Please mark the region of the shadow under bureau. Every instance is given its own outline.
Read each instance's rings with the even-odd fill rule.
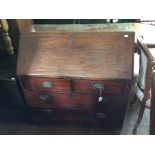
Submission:
[[[23,92],[27,107],[33,121],[36,122],[45,122],[52,123],[52,121],[62,121],[78,123],[97,123],[112,127],[122,125],[123,120],[128,100],[132,77],[134,42],[134,32],[108,30],[101,24],[100,28],[95,25],[55,25],[47,26],[37,25],[32,27],[26,32],[21,35],[17,71],[21,88]]]

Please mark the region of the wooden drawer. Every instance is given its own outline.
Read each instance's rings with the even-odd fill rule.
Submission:
[[[124,109],[126,105],[125,102],[125,97],[123,96],[117,96],[105,95],[103,96],[103,100],[102,102],[98,102],[99,94],[87,93],[74,93],[66,92],[62,93],[60,92],[56,93],[48,91],[25,91],[25,95],[27,99],[29,105],[33,106],[50,107],[62,108],[71,109],[81,109],[85,110],[100,109]]]
[[[24,91],[25,96],[27,100],[27,104],[29,105],[36,106],[41,106],[45,107],[43,106],[47,107],[51,105],[51,99],[50,92],[46,91],[42,92],[43,91]]]
[[[23,77],[22,79],[24,86],[25,89],[28,90],[44,90],[59,91],[70,91],[71,87],[70,80],[68,79],[56,79],[48,78],[28,77]]]
[[[74,104],[78,106],[81,109],[90,110],[94,109],[92,110],[103,109],[107,110],[114,109],[124,109],[125,105],[126,106],[125,102],[125,98],[122,96],[117,97],[119,96],[104,95],[103,97],[103,101],[99,102],[98,101],[99,95],[90,93],[89,94],[87,93],[78,93],[73,95],[73,99],[75,103]]]
[[[105,94],[109,94],[122,95],[124,91],[124,86],[126,85],[122,82],[108,81],[102,81],[86,80],[74,80],[74,87],[75,91],[80,92],[91,92],[100,94],[99,93],[100,89],[102,89],[102,93]]]
[[[81,108],[79,109],[89,110],[93,109],[94,110],[102,109],[109,110],[114,109],[114,110],[118,109],[116,110],[121,110],[125,108],[126,106],[126,102],[125,102],[126,100],[124,96],[120,96],[104,95],[103,97],[103,101],[99,102],[98,100],[99,96],[99,94],[89,93],[90,94],[86,93],[77,93],[75,94],[74,95],[74,99],[77,107]]]
[[[104,111],[100,112],[97,112],[95,115],[95,123],[97,124],[101,124],[106,125],[106,127],[110,126],[110,127],[114,126],[112,127],[117,126],[121,126],[123,122],[125,113],[125,111],[113,110],[109,111],[102,112]]]
[[[40,106],[44,107],[44,106],[48,107],[65,108],[77,108],[74,105],[73,101],[72,94],[68,92],[69,93],[54,93],[50,91],[24,91],[25,95],[29,105],[34,106]]]
[[[115,111],[97,112],[93,111],[91,112],[87,112],[79,110],[65,110],[46,108],[42,108],[36,107],[38,108],[31,108],[29,109],[33,120],[36,121],[41,121],[45,122],[54,121],[68,122],[77,123],[94,123],[98,124],[115,125],[113,124],[117,125],[122,124],[123,119],[125,114],[124,111]]]
[[[66,110],[46,108],[30,108],[30,112],[33,120],[37,119],[39,120],[48,121],[46,120],[50,121],[48,120],[55,121],[62,121],[77,123],[84,123],[89,122],[93,123],[94,121],[94,114],[89,112],[85,112],[78,110]]]

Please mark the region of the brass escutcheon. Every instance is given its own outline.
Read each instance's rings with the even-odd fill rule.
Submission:
[[[71,34],[70,37],[71,40],[74,41],[77,39],[77,35],[74,33],[75,34]]]

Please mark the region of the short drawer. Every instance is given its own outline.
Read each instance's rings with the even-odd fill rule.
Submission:
[[[27,102],[28,105],[37,106],[49,107],[51,104],[51,99],[50,92],[46,91],[42,92],[43,91],[24,91],[24,92]]]
[[[124,91],[124,86],[126,85],[122,82],[108,81],[102,81],[86,80],[74,80],[74,87],[75,91],[80,92],[89,92],[98,93],[99,95],[101,89],[102,91],[102,93],[105,94],[109,94],[122,95]]]
[[[94,110],[98,111],[98,109],[113,110],[111,109],[116,110],[121,110],[125,108],[126,106],[126,98],[124,96],[108,95],[103,95],[102,97],[102,101],[99,101],[99,96],[100,98],[99,94],[91,93],[77,93],[75,94],[74,95],[74,99],[76,107],[79,107],[79,109],[88,110]]]
[[[30,77],[23,77],[22,79],[24,87],[27,90],[44,90],[59,91],[70,91],[71,89],[70,79],[58,79],[46,78]]]
[[[50,91],[24,91],[26,99],[27,99],[29,105],[34,106],[48,107],[65,108],[76,108],[74,102],[73,97],[72,99],[72,94],[68,92],[69,93],[54,93]]]

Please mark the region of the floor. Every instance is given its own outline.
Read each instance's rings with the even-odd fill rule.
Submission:
[[[124,121],[123,127],[121,133],[121,135],[132,135],[132,130],[138,116],[139,108],[140,107],[139,103],[136,102],[133,106],[134,107],[129,107],[126,114]],[[139,127],[137,131],[137,135],[149,135],[149,121],[150,111],[149,109],[145,109],[144,115]]]

